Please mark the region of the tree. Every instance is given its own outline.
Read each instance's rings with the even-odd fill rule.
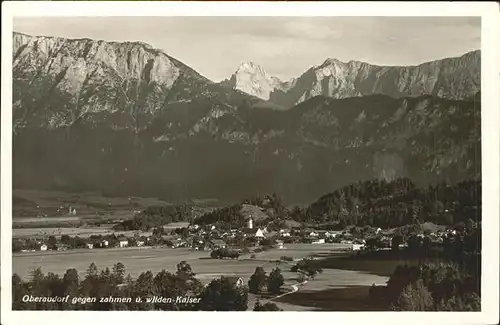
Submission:
[[[45,277],[40,267],[39,267],[30,272],[30,290],[32,294],[36,295],[43,296],[46,294],[45,283],[44,284]]]
[[[425,236],[422,240],[422,250],[424,254],[428,254],[430,252],[431,248],[431,241],[429,237],[427,236]]]
[[[261,246],[272,246],[274,244],[274,240],[273,240],[269,238],[265,238],[261,240],[260,243]]]
[[[466,231],[466,226],[465,222],[461,221],[462,222],[458,222],[454,227],[455,230],[460,233],[464,233],[465,229]]]
[[[314,279],[314,277],[318,274],[322,274],[323,270],[313,259],[307,258],[301,259],[303,260],[298,261],[296,265],[292,266],[291,271],[293,272],[297,272],[302,273]]]
[[[269,302],[266,303],[262,305],[259,300],[257,300],[254,306],[253,312],[254,311],[282,311],[276,304]]]
[[[200,292],[202,288],[201,282],[194,276],[196,275],[193,271],[190,265],[185,261],[181,261],[177,266],[177,270],[176,275],[178,282],[182,282],[182,286],[184,287],[186,291],[189,291],[196,294]]]
[[[431,294],[427,288],[424,284],[422,280],[418,280],[415,284],[409,284],[403,291],[399,297],[397,302],[394,308],[400,311],[430,311],[434,310],[434,302]]]
[[[64,284],[61,278],[56,274],[49,272],[45,279],[45,284],[47,288],[47,296],[52,297],[63,297],[65,292]],[[49,306],[45,306],[46,309],[63,309],[62,302],[51,302]]]
[[[154,228],[152,233],[154,237],[155,236],[161,236],[165,234],[165,229],[162,226]]]
[[[48,248],[52,250],[57,249],[56,245],[57,243],[57,238],[56,240],[55,236],[51,235],[52,236],[49,236],[47,244]]]
[[[74,268],[70,269],[67,269],[67,270],[63,277],[63,282],[65,289],[65,294],[68,295],[72,296],[76,296],[78,295],[79,285],[79,278],[78,271]]]
[[[374,250],[380,246],[380,242],[378,238],[374,237],[373,237],[366,240],[366,248],[373,251]]]
[[[66,245],[70,245],[71,241],[71,239],[69,235],[64,234],[64,235],[61,236],[61,243],[65,244]]]
[[[475,221],[470,218],[467,220],[466,229],[467,233],[469,234],[473,232],[477,227],[477,225]]]
[[[139,297],[143,299],[146,297],[150,297],[156,294],[155,286],[153,280],[153,275],[151,271],[147,271],[140,274],[136,281],[134,285],[134,297]],[[138,305],[139,310],[154,310],[154,305],[150,303],[142,303]]]
[[[154,285],[154,294],[159,295],[166,298],[174,298],[178,296],[185,296],[188,290],[188,286],[187,279],[185,274],[181,273],[181,276],[177,274],[173,274],[164,270],[163,270],[155,276],[153,281]],[[162,310],[178,310],[183,309],[189,307],[184,304],[176,304],[175,302],[172,304],[158,304],[155,308]]]
[[[403,237],[401,235],[397,235],[393,237],[391,241],[391,246],[393,251],[397,251],[399,250],[399,246],[403,241]]]
[[[116,282],[116,284],[122,284],[124,280],[125,272],[125,267],[120,261],[113,266],[113,278]]]
[[[199,296],[200,300],[198,307],[200,310],[209,311],[245,311],[248,307],[248,293],[245,288],[237,287],[227,278],[221,278],[212,280]]]
[[[281,291],[281,287],[284,283],[284,278],[279,268],[274,268],[271,272],[268,277],[267,281],[267,285],[268,291],[274,294],[279,294]]]
[[[21,310],[26,309],[30,306],[29,305],[22,301],[23,295],[24,296],[29,293],[22,280],[17,274],[13,274],[12,279],[12,309],[15,310]]]
[[[25,248],[23,244],[20,240],[12,238],[12,252],[18,252]]]
[[[306,277],[305,274],[301,273],[299,273],[297,279],[297,281],[299,284],[304,282],[306,281]]]
[[[257,267],[254,273],[250,278],[248,282],[248,286],[249,290],[250,293],[257,294],[261,292],[266,282],[266,277],[267,279],[266,273],[262,267]]]
[[[473,294],[468,294],[463,297],[457,296],[456,295],[447,300],[442,300],[437,307],[438,311],[481,311],[481,301],[480,297],[475,293],[471,293]]]
[[[93,262],[92,262],[87,270],[87,277],[92,277],[97,276],[98,270],[96,264]]]
[[[419,237],[415,234],[411,234],[407,241],[408,247],[408,251],[413,252],[417,252],[420,250],[421,246],[421,241]]]
[[[178,265],[177,263],[177,275],[182,275],[187,277],[188,278],[194,277],[195,273],[192,270],[191,266],[185,261],[181,261]]]
[[[220,259],[221,257],[219,251],[220,250],[215,250],[210,253],[210,257],[213,259]]]

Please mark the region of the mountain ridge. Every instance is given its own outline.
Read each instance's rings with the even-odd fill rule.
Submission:
[[[289,107],[315,96],[324,95],[335,98],[342,98],[381,93],[392,97],[417,96],[423,93],[451,99],[462,99],[470,96],[480,90],[480,50],[473,50],[460,56],[430,61],[416,65],[402,66],[374,65],[366,62],[352,60],[344,62],[334,58],[328,58],[319,65],[314,65],[298,77],[294,78],[290,81],[271,85],[266,80],[273,76],[268,75],[263,78],[252,80],[251,85],[245,83],[246,76],[239,76],[238,70],[228,80],[232,82],[223,81],[223,85],[246,92],[265,100]],[[237,78],[243,79],[242,83],[234,82]],[[260,88],[266,91],[252,91]],[[453,68],[458,65],[458,69]]]
[[[480,95],[468,96],[466,100],[454,100],[426,94],[396,98],[381,94],[336,99],[322,92],[284,110],[268,109],[269,102],[206,80],[203,76],[176,59],[146,51],[142,46],[123,43],[112,44],[91,40],[75,41],[36,39],[14,36],[17,48],[13,61],[13,187],[79,191],[94,190],[113,195],[153,196],[174,199],[209,197],[238,201],[259,192],[277,192],[288,202],[304,202],[329,192],[333,188],[364,179],[406,177],[425,183],[447,180],[451,182],[478,177],[480,173]]]

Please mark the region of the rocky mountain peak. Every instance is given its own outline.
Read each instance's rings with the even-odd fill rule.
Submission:
[[[240,73],[245,73],[260,74],[267,77],[271,77],[266,71],[264,68],[257,64],[253,62],[242,62],[238,67],[235,73],[237,74]]]
[[[213,83],[189,67],[160,50],[142,42],[120,42],[86,39],[68,39],[59,37],[33,36],[13,32],[13,66],[15,97],[13,104],[15,125],[21,127],[25,119],[19,108],[28,108],[52,127],[57,127],[74,124],[85,119],[92,113],[113,114],[117,112],[127,114],[131,111],[141,111],[148,114],[157,112],[171,103],[191,101],[194,93],[212,94],[207,90]]]
[[[345,63],[335,58],[328,58],[319,66],[321,67],[330,65],[334,65],[345,64]]]
[[[464,99],[470,97],[480,90],[481,55],[479,50],[470,52],[458,57],[446,58],[428,62],[413,66],[380,66],[353,60],[346,63],[334,58],[328,58],[322,64],[314,66],[299,77],[292,87],[277,96],[271,95],[271,100],[281,105],[293,105],[318,95],[335,98],[344,98],[380,94],[386,95],[396,98],[411,96],[431,95],[451,99]]]
[[[480,87],[480,55],[474,54],[438,61],[414,67],[382,67],[356,62],[347,64],[333,59],[321,67],[312,67],[294,81],[283,83],[254,63],[241,64],[226,84],[270,100],[266,102],[211,82],[179,61],[141,42],[112,42],[84,39],[75,40],[53,37],[38,37],[15,33],[13,37],[13,117],[14,133],[13,178],[15,188],[35,188],[77,191],[100,191],[112,196],[163,196],[173,200],[213,197],[239,201],[256,193],[275,192],[292,201],[304,202],[331,190],[332,184],[340,186],[375,177],[391,178],[405,176],[424,182],[434,182],[441,179],[466,179],[477,175],[480,170],[480,97],[468,95],[466,101],[443,99],[472,94]],[[274,100],[285,102],[288,109],[270,109]],[[362,95],[358,98],[335,99]]]
[[[239,90],[251,95],[268,101],[271,93],[277,89],[282,89],[285,87],[286,83],[282,81],[278,78],[269,74],[263,67],[253,62],[242,62],[233,75],[228,79],[223,81],[222,84],[228,87]]]

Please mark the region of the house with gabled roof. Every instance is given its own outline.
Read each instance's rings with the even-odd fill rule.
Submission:
[[[256,231],[254,236],[257,238],[264,238],[264,232],[259,228],[258,227],[257,231]]]
[[[124,236],[120,236],[117,238],[118,244],[119,242],[119,247],[122,248],[127,247],[129,244],[128,239]]]
[[[221,279],[226,280],[228,280],[233,286],[238,288],[243,286],[244,284],[244,282],[242,278],[237,276],[222,276]]]

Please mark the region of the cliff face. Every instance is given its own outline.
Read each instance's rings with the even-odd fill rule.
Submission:
[[[253,78],[249,83],[247,76],[256,74],[242,74],[239,69],[230,79],[235,81],[226,85],[281,105],[291,106],[318,95],[336,98],[343,98],[376,94],[382,94],[397,98],[410,96],[431,95],[451,99],[462,99],[470,97],[480,90],[480,74],[481,68],[480,51],[474,51],[457,58],[449,58],[425,63],[417,66],[397,67],[371,65],[367,63],[355,61],[344,62],[334,59],[328,59],[320,65],[311,68],[299,77],[291,82],[269,83],[270,76]],[[260,88],[264,91],[253,91]]]
[[[251,62],[244,62],[239,66],[234,74],[230,78],[223,81],[220,83],[224,86],[239,90],[251,95],[265,100],[269,100],[271,94],[275,91],[288,91],[291,87],[294,81],[285,82],[276,77],[270,75],[260,66]]]
[[[301,103],[283,111],[265,109],[264,101],[210,81],[177,60],[143,43],[118,43],[88,40],[71,40],[14,34],[13,67],[13,108],[14,122],[13,181],[16,188],[36,188],[81,191],[85,190],[100,191],[112,195],[159,196],[169,200],[199,197],[213,197],[238,201],[259,192],[277,192],[289,202],[305,202],[350,182],[376,177],[390,179],[403,175],[423,184],[440,180],[456,181],[480,176],[480,98],[471,96],[460,101],[428,96],[396,98],[380,95],[335,99],[335,92],[326,89],[342,89],[342,97],[352,93],[362,95],[364,90],[352,86],[358,79],[370,84],[371,89],[386,89],[382,82],[392,74],[382,68],[378,74],[358,62],[343,64],[330,60],[289,85],[289,93],[310,81],[323,78],[314,91],[306,96],[297,91],[297,101],[303,97]],[[351,65],[355,71],[367,71],[367,78],[335,78]],[[446,90],[452,79],[439,79],[432,84],[434,90],[440,82]],[[453,60],[440,68],[454,73]],[[405,79],[418,80],[418,74]],[[423,82],[421,91],[430,86]],[[253,66],[252,71],[264,76]],[[332,84],[338,88],[323,87]],[[321,95],[306,99],[316,93]]]
[[[74,40],[52,37],[35,37],[14,33],[13,40],[14,124],[16,128],[21,127],[30,121],[26,117],[39,117],[37,124],[45,122],[52,127],[68,125],[90,117],[89,113],[102,113],[106,115],[113,113],[122,113],[124,118],[132,119],[131,124],[138,126],[135,118],[140,112],[154,114],[173,103],[184,102],[192,102],[196,96],[203,94],[207,97],[228,96],[234,95],[235,91],[214,87],[213,83],[182,63],[147,44],[136,42],[117,43],[84,39]]]

